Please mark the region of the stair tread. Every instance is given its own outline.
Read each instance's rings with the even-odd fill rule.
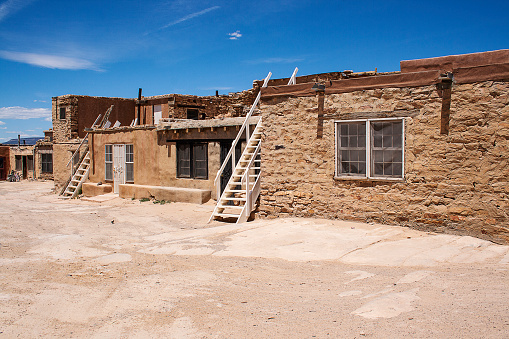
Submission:
[[[239,214],[237,214],[223,213],[214,213],[214,216],[223,217],[230,217],[237,218],[241,215]]]
[[[226,209],[230,208],[235,209],[243,209],[244,207],[245,206],[229,205],[218,205],[217,207],[222,209]]]

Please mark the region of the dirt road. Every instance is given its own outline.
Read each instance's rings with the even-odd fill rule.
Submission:
[[[257,221],[239,225],[207,222],[213,206],[172,203],[164,205],[116,198],[102,202],[60,200],[51,192],[52,182],[0,182],[0,337],[137,338],[397,338],[500,338],[509,336],[509,248],[474,238],[423,233],[405,228],[315,219],[282,219]]]

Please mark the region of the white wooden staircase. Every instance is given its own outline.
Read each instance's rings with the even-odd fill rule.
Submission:
[[[217,203],[211,216],[209,222],[215,219],[228,220],[233,220],[237,223],[246,222],[255,208],[256,202],[260,194],[261,176],[261,156],[262,120],[260,117],[251,135],[250,132],[250,119],[253,115],[261,97],[261,88],[246,118],[223,163],[217,174],[214,182],[217,190]],[[232,174],[223,192],[221,192],[221,187],[220,180],[229,161],[232,165]],[[246,140],[246,146],[239,160],[235,163],[235,150],[237,145],[245,133]],[[296,74],[299,68],[295,68],[293,73],[289,80],[288,85],[296,84]],[[263,83],[262,88],[267,87],[268,82],[272,74],[270,71]]]
[[[262,131],[261,119],[260,119],[247,143],[247,144],[221,196],[218,201],[213,213],[211,219],[234,219],[238,224],[246,221],[254,209],[256,201],[260,192],[260,171],[261,162],[260,155]]]
[[[70,199],[75,198],[78,194],[80,190],[82,185],[88,178],[90,167],[90,157],[88,149],[85,155],[82,159],[77,169],[62,194],[62,199]]]

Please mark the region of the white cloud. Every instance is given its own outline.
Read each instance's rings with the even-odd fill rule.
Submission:
[[[0,120],[0,125],[5,125],[5,122],[1,121]]]
[[[28,108],[16,106],[14,107],[0,107],[0,118],[5,119],[23,119],[40,118],[44,118],[49,121],[51,121],[51,110],[48,108]]]
[[[242,35],[238,29],[237,31],[236,31],[232,33],[228,33],[230,41],[231,40],[238,40],[241,36],[242,38]]]
[[[40,102],[45,103],[48,101],[42,100],[33,100],[33,102]]]
[[[248,63],[253,64],[265,64],[284,63],[294,63],[299,62],[305,60],[302,58],[288,58],[274,57],[272,58],[268,58],[252,60],[247,61]]]
[[[0,4],[0,22],[8,16],[8,15],[13,14],[29,4],[34,0],[8,0]]]
[[[103,71],[95,64],[88,60],[77,58],[42,54],[18,52],[0,51],[0,57],[9,60],[41,67],[54,69],[75,70],[86,70]]]

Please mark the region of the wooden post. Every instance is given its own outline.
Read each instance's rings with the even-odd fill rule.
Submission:
[[[322,138],[323,136],[323,122],[324,100],[324,96],[325,92],[323,91],[318,91],[318,110],[317,129],[317,138]]]
[[[441,115],[440,134],[447,135],[449,134],[450,108],[451,102],[451,91],[452,79],[446,78],[442,80],[440,85],[442,92],[442,100]]]

